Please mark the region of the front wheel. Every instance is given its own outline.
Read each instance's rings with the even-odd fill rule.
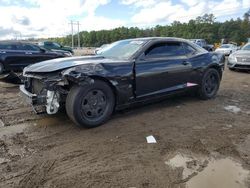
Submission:
[[[70,91],[67,97],[66,102],[66,109],[67,113],[71,120],[72,120],[78,125],[83,127],[90,128],[96,127],[102,124],[108,120],[114,110],[115,100],[114,94],[112,90],[109,85],[104,82],[99,80],[95,80],[93,84],[88,85],[84,86],[73,86]]]
[[[200,89],[199,87],[198,93],[199,97],[204,100],[210,99],[215,97],[219,88],[220,84],[220,76],[217,70],[212,68],[209,68],[204,74],[202,79]]]

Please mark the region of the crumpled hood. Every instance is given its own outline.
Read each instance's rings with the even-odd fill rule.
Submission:
[[[235,52],[234,51],[233,55],[240,56],[249,56],[250,58],[250,51],[246,50],[239,50]]]
[[[34,64],[30,65],[24,69],[24,73],[47,73],[62,70],[64,69],[73,67],[86,64],[95,64],[108,62],[110,63],[114,62],[118,62],[119,60],[110,59],[104,58],[100,56],[81,56],[79,57],[59,58],[41,62]]]

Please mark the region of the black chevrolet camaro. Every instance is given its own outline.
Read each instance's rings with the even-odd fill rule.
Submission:
[[[100,51],[98,55],[94,56],[76,57],[57,59],[46,61],[29,66],[25,68],[23,73],[24,79],[24,85],[20,85],[21,92],[34,107],[35,111],[45,111],[49,114],[56,114],[61,107],[65,107],[69,117],[78,125],[90,128],[95,127],[102,124],[109,119],[115,109],[122,109],[127,107],[136,103],[147,102],[157,98],[185,91],[191,91],[196,92],[201,99],[209,99],[215,97],[219,87],[224,67],[224,56],[214,53],[208,52],[202,48],[195,44],[186,40],[177,38],[141,38],[124,40],[113,43]]]

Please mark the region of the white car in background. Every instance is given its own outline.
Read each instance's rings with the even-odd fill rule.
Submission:
[[[229,56],[227,65],[230,70],[238,69],[245,70],[250,70],[250,43],[247,43],[246,45],[241,48],[241,49],[236,52],[233,53]]]
[[[220,47],[215,50],[215,52],[224,54],[225,55],[229,55],[234,52],[237,51],[238,47],[236,45],[232,44],[222,44]]]

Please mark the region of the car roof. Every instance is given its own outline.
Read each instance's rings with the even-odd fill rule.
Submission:
[[[0,41],[0,44],[9,44],[13,45],[22,44],[26,44],[37,45],[35,44],[30,42],[24,41]]]
[[[189,40],[181,38],[173,37],[142,37],[144,38],[139,38],[125,39],[121,41],[136,41],[140,40],[147,41],[173,41],[186,42],[190,42]]]

